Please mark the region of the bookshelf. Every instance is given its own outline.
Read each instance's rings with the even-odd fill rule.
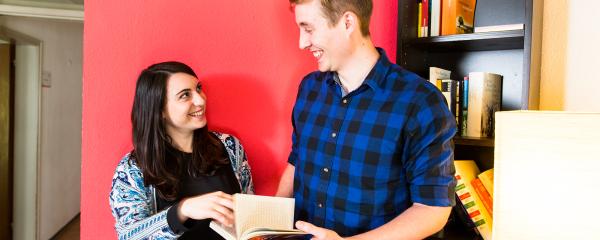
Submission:
[[[508,30],[510,31],[489,32],[479,33],[461,34],[421,38],[410,39],[408,43],[412,47],[417,48],[423,51],[449,52],[456,51],[484,51],[499,50],[522,49],[524,42],[524,30]]]
[[[503,76],[502,96],[502,110],[524,110],[537,108],[539,97],[539,70],[539,56],[535,54],[539,45],[539,30],[540,20],[532,18],[534,12],[539,11],[538,3],[534,6],[533,0],[477,0],[474,23],[475,27],[513,24],[523,24],[523,29],[417,38],[418,0],[398,0],[397,58],[395,62],[404,68],[418,74],[425,79],[429,79],[429,67],[438,67],[452,71],[451,78],[460,80],[470,72],[490,72],[497,73]],[[480,170],[484,171],[494,167],[494,138],[475,138],[456,136],[454,140],[455,146],[455,159],[470,159],[475,160]],[[449,222],[445,229],[444,239],[480,239],[476,234],[454,223]],[[537,32],[532,32],[534,25]]]

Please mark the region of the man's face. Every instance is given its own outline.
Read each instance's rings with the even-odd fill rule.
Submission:
[[[305,49],[310,51],[318,62],[318,69],[323,72],[330,71],[338,71],[346,58],[349,40],[345,37],[344,24],[339,23],[332,27],[328,23],[328,21],[322,13],[321,5],[319,0],[315,0],[308,2],[295,5],[295,12],[296,22],[300,29],[299,45],[300,49]]]

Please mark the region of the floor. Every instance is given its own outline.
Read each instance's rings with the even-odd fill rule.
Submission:
[[[53,237],[52,236],[51,240],[71,240],[80,239],[80,215],[78,215],[72,220],[62,229]]]

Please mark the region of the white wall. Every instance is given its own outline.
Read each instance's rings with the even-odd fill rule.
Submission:
[[[544,0],[544,11],[540,97],[540,109],[545,110],[588,111],[600,112],[600,74],[598,74],[600,50],[600,27],[598,27],[598,10],[600,6],[600,1],[592,1]]]
[[[52,86],[42,88],[41,105],[41,140],[39,174],[39,195],[40,204],[39,215],[39,239],[47,239],[51,237],[80,211],[81,140],[81,117],[83,22],[58,21],[20,17],[0,17],[0,24],[5,27],[28,35],[42,41],[42,70],[51,74]]]

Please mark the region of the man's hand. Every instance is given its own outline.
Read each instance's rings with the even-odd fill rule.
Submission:
[[[310,240],[342,240],[343,238],[341,237],[335,232],[331,230],[315,226],[312,224],[302,221],[297,221],[296,224],[296,228],[305,232],[313,235],[313,238]]]

